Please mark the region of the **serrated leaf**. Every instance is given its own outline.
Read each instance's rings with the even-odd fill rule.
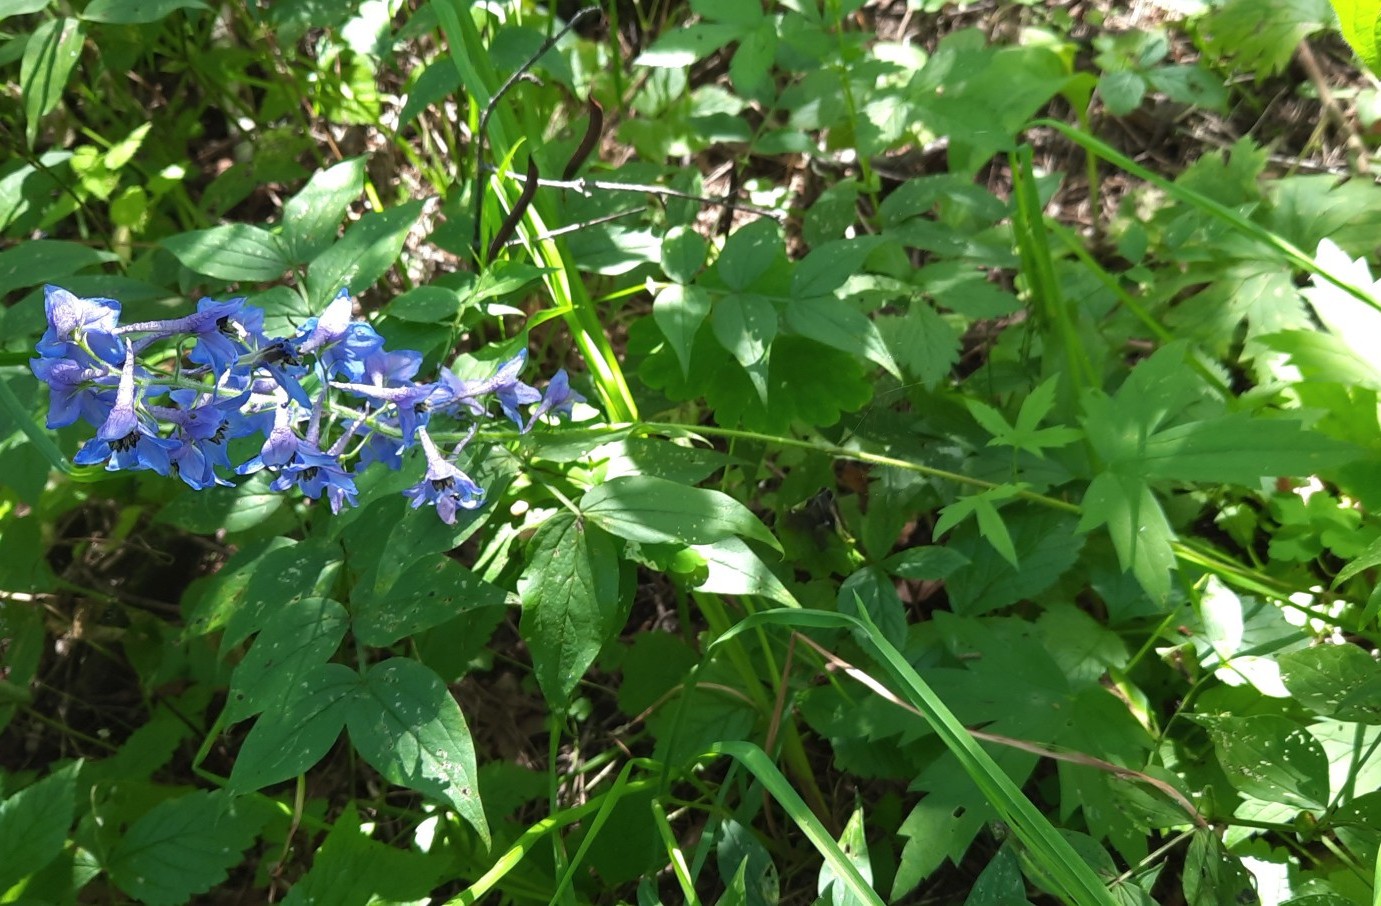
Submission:
[[[1214,743],[1217,756],[1230,783],[1241,792],[1259,799],[1305,809],[1322,810],[1326,805],[1329,789],[1328,759],[1321,744],[1303,727],[1286,717],[1268,714],[1243,717],[1228,716],[1198,718],[1207,728]]]
[[[1301,423],[1293,420],[1254,418],[1245,413],[1235,413],[1216,419],[1175,426],[1158,432],[1145,441],[1134,468],[1147,478],[1203,483],[1228,483],[1254,486],[1260,478],[1276,476],[1307,476],[1357,458],[1359,452],[1349,445],[1305,429]]]
[[[17,792],[0,802],[0,854],[0,890],[8,890],[23,879],[43,868],[60,854],[75,815],[76,778],[82,764],[78,760]]]
[[[945,581],[955,613],[978,615],[1038,594],[1048,588],[1076,562],[1082,545],[1074,530],[1074,519],[1060,514],[1026,509],[1012,503],[1006,511],[1005,525],[1019,569],[974,525],[968,523],[955,533],[947,544],[958,554],[968,558],[970,562],[952,572]]]
[[[881,316],[874,323],[895,359],[907,375],[919,381],[928,389],[932,389],[949,374],[960,353],[960,334],[928,304],[918,300],[911,303],[907,314],[903,317]]]
[[[528,546],[528,564],[517,584],[523,607],[519,629],[532,655],[535,676],[546,700],[556,709],[564,708],[580,680],[605,643],[621,628],[628,612],[619,592],[618,552],[607,533],[569,513],[559,513],[542,524]]]
[[[1376,0],[1330,0],[1338,20],[1340,32],[1365,67],[1375,73],[1381,68],[1381,50],[1378,46],[1378,25],[1381,21],[1381,3]]]
[[[578,504],[582,514],[613,535],[634,541],[649,543],[709,544],[736,535],[760,541],[781,552],[780,544],[771,533],[746,507],[721,492],[687,486],[652,476],[626,476],[610,480],[589,490]]]
[[[349,616],[341,604],[326,598],[313,597],[286,604],[266,621],[253,645],[232,674],[223,720],[230,725],[262,711],[285,707],[297,696],[302,685],[316,668],[326,663],[339,647],[349,623]]]
[[[190,9],[207,10],[208,6],[200,0],[93,0],[82,13],[82,18],[88,21],[124,25],[153,23],[165,18],[180,9]]]
[[[1082,501],[1083,514],[1077,528],[1083,533],[1104,524],[1113,541],[1119,563],[1124,571],[1131,571],[1152,601],[1163,602],[1168,598],[1176,562],[1172,542],[1174,535],[1162,509],[1148,486],[1137,478],[1105,472],[1096,476],[1089,486]]]
[[[223,791],[197,791],[156,805],[131,825],[111,852],[108,868],[111,879],[127,894],[150,906],[177,906],[225,881],[228,869],[238,863],[264,823],[264,814],[252,809],[249,800],[238,800]]]
[[[70,18],[54,18],[42,22],[29,37],[22,56],[19,85],[24,104],[26,124],[26,138],[30,149],[35,145],[40,120],[57,106],[73,69],[79,57],[84,38],[83,28],[78,20]]]
[[[359,674],[342,664],[324,663],[310,668],[300,675],[286,705],[261,714],[247,735],[234,763],[229,782],[230,788],[239,791],[252,791],[302,774],[322,759],[339,738],[354,695],[362,682]]]
[[[476,782],[477,771],[472,739],[463,714],[443,681],[433,671],[413,659],[395,658],[373,665],[349,705],[347,720],[351,741],[361,756],[390,782],[418,791],[450,806],[475,829],[487,847],[490,837]]]
[[[316,173],[298,193],[283,205],[283,240],[294,263],[306,263],[328,246],[335,237],[349,205],[360,197],[363,192],[366,159],[362,156],[349,159]]]
[[[341,239],[313,260],[308,267],[307,282],[310,299],[317,310],[323,309],[343,289],[350,288],[357,292],[363,292],[387,272],[397,260],[409,231],[421,214],[423,202],[419,200],[406,203],[384,211],[367,214],[348,228]]]
[[[698,286],[673,284],[660,289],[653,302],[653,319],[667,340],[685,375],[689,374],[692,351],[697,333],[711,309],[711,302],[708,294]]]
[[[291,264],[281,240],[264,229],[248,224],[236,223],[173,235],[162,240],[162,245],[184,265],[195,273],[227,281],[264,282],[279,280]]]
[[[874,322],[845,301],[829,296],[795,297],[786,308],[785,318],[788,326],[796,332],[823,344],[861,357],[876,364],[900,380],[903,375]]]

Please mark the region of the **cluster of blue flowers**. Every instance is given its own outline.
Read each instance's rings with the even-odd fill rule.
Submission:
[[[526,361],[526,351],[503,363],[488,380],[462,380],[446,368],[431,383],[415,380],[423,358],[417,351],[386,351],[382,337],[366,322],[353,320],[350,296],[343,291],[319,317],[309,319],[293,337],[269,337],[263,331],[264,312],[241,298],[224,301],[202,298],[195,313],[181,318],[120,325],[120,303],[102,298],[84,299],[56,286],[44,288],[48,327],[30,364],[35,375],[51,389],[50,429],[85,420],[98,430],[73,458],[80,465],[104,464],[107,470],[145,470],[174,475],[195,489],[232,485],[227,476],[267,470],[276,476],[270,487],[281,492],[296,488],[312,499],[325,498],[334,512],[356,503],[355,472],[374,464],[400,469],[404,451],[415,446],[423,450],[427,466],[424,478],[404,492],[415,508],[430,503],[446,523],[454,523],[458,510],[479,507],[485,492],[453,462],[488,415],[493,400],[523,433],[547,414],[567,414],[582,397],[573,391],[562,369],[542,393],[518,379]],[[426,426],[439,414],[470,426],[461,441],[446,454],[429,434]],[[231,464],[228,441],[252,435],[264,436],[258,452],[242,463]],[[171,341],[176,351],[153,366],[139,361],[151,348],[166,349]]]

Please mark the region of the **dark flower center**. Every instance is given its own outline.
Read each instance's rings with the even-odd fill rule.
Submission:
[[[223,443],[225,439],[228,427],[228,421],[222,420],[214,434],[209,438],[210,442],[217,444]]]
[[[123,437],[111,442],[111,447],[114,452],[119,453],[127,452],[134,449],[138,443],[139,433],[136,429]]]
[[[309,481],[313,479],[318,475],[320,470],[319,467],[311,466],[301,471],[301,479]]]
[[[448,490],[454,486],[454,479],[450,477],[435,479],[431,482],[434,491],[441,492]]]

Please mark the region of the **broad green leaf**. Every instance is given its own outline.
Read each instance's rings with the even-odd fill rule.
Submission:
[[[336,742],[361,683],[360,674],[341,664],[324,662],[298,675],[292,695],[286,704],[259,715],[239,751],[230,776],[230,788],[242,792],[251,791],[301,775],[322,759]]]
[[[725,595],[755,595],[771,599],[788,606],[800,606],[794,597],[748,545],[738,538],[729,537],[710,544],[693,545],[692,549],[704,558],[708,573],[704,581],[697,586],[697,591]]]
[[[784,253],[782,236],[778,225],[769,219],[763,218],[742,227],[729,236],[716,264],[716,271],[728,289],[740,292],[745,291],[775,263]]]
[[[349,205],[363,195],[365,157],[355,157],[314,174],[305,187],[283,205],[282,238],[293,263],[306,263],[324,250],[336,236]]]
[[[82,18],[88,21],[121,25],[155,23],[180,9],[209,10],[208,6],[200,0],[93,0],[82,13]]]
[[[231,555],[218,571],[194,582],[183,596],[183,607],[189,635],[203,635],[221,629],[240,608],[245,600],[249,585],[256,573],[269,571],[263,567],[271,553],[295,546],[291,539],[279,536],[244,546]]]
[[[1218,906],[1222,904],[1242,902],[1259,902],[1251,875],[1237,857],[1226,851],[1215,829],[1203,828],[1195,831],[1186,854],[1182,878],[1183,897],[1188,906]]]
[[[613,541],[604,531],[565,511],[547,519],[534,535],[528,549],[528,564],[517,583],[522,602],[520,631],[532,655],[534,673],[545,698],[554,709],[564,709],[581,678],[607,641],[621,629],[628,610],[620,592],[618,556]]]
[[[1381,0],[1331,0],[1331,4],[1337,17],[1341,33],[1365,67],[1375,73],[1381,70],[1381,50],[1378,46],[1378,28],[1381,24]]]
[[[1209,50],[1219,58],[1230,58],[1245,69],[1253,70],[1259,79],[1283,70],[1293,56],[1300,42],[1309,36],[1330,27],[1333,17],[1328,0],[1227,0],[1205,16],[1199,25]]]
[[[294,883],[282,902],[283,906],[312,906],[317,903],[335,906],[366,906],[371,902],[415,902],[428,900],[428,892],[438,883],[444,864],[435,854],[427,855],[375,841],[361,831],[359,815],[352,804],[331,824],[331,829],[312,855],[311,869]]]
[[[741,36],[739,45],[730,62],[730,77],[736,92],[746,96],[755,96],[767,83],[778,45],[778,33],[776,24],[771,21],[764,21]],[[750,8],[753,4],[739,4]]]
[[[681,365],[683,374],[689,375],[692,351],[697,333],[711,309],[711,302],[708,294],[698,286],[673,284],[665,287],[658,292],[653,302],[653,318]]]
[[[738,294],[720,299],[714,306],[711,316],[713,332],[720,345],[730,352],[747,373],[763,405],[768,406],[768,360],[770,348],[778,329],[778,315],[776,307],[765,297],[755,294]]]
[[[748,28],[756,25],[766,19],[761,6],[750,3],[743,3],[738,0],[691,0],[690,6],[693,12],[711,21]]]
[[[453,321],[465,304],[460,294],[452,289],[435,285],[416,286],[393,299],[383,311],[388,316],[425,324],[439,324]]]
[[[487,607],[500,606],[506,600],[502,588],[485,581],[450,558],[439,555],[430,555],[410,563],[386,591],[368,595],[352,594],[355,635],[366,645],[384,647],[412,634],[439,625],[461,613]]]
[[[65,278],[93,266],[118,260],[115,254],[77,243],[58,240],[39,239],[26,241],[0,253],[0,295],[6,295],[17,289],[48,283],[62,284]]]
[[[950,548],[937,545],[917,546],[889,557],[881,564],[888,572],[900,578],[914,581],[946,579],[952,572],[969,562],[966,557]]]
[[[739,36],[741,29],[736,25],[698,23],[684,28],[669,30],[663,34],[645,51],[633,61],[638,65],[661,68],[677,68],[689,66],[698,60],[711,54]]]
[[[224,791],[197,791],[158,804],[130,825],[109,856],[109,876],[125,893],[150,906],[177,906],[225,881],[228,869],[240,862],[243,852],[251,845],[265,821],[265,813],[253,807],[253,800],[235,797]]]
[[[860,270],[864,262],[883,240],[876,235],[856,238],[832,240],[819,245],[798,262],[793,269],[791,291],[793,299],[830,295]],[[847,208],[849,215],[855,214],[852,201]]]
[[[284,503],[284,494],[269,490],[269,478],[258,475],[234,487],[217,487],[200,490],[186,490],[159,511],[156,521],[175,526],[189,532],[200,534],[212,534],[218,531],[235,532],[244,531],[260,524],[274,514]]]
[[[1281,677],[1287,689],[1296,700],[1320,715],[1338,720],[1381,725],[1381,668],[1373,658],[1356,645],[1345,643],[1324,645],[1286,653],[1278,658]]]
[[[258,631],[269,617],[283,606],[314,595],[325,595],[340,568],[340,548],[315,539],[280,548],[266,553],[256,566],[254,574],[249,580],[239,605],[229,617],[221,644],[221,651],[227,651]]]
[[[37,12],[47,7],[52,0],[0,0],[0,21],[13,16]]]
[[[771,533],[746,507],[721,492],[691,487],[651,476],[627,476],[610,480],[589,490],[578,504],[583,515],[613,535],[634,541],[652,543],[709,544],[736,535],[762,542],[781,552],[780,544]]]
[[[185,266],[196,273],[222,280],[246,282],[266,282],[278,280],[292,263],[279,237],[251,224],[235,223],[168,236],[161,243]]]
[[[0,860],[0,890],[7,890],[26,877],[40,870],[60,854],[75,815],[76,778],[82,764],[79,760],[22,789],[0,802],[0,850],[4,855]]]
[[[689,284],[704,266],[707,252],[707,243],[701,235],[689,227],[677,226],[668,230],[661,245],[661,265],[668,278],[680,284]]]
[[[1263,714],[1245,717],[1225,716],[1217,717],[1201,716],[1194,719],[1206,726],[1214,743],[1217,756],[1230,783],[1241,792],[1258,799],[1304,809],[1322,810],[1327,802],[1329,787],[1328,760],[1320,743],[1301,725],[1283,716]]]
[[[348,228],[342,238],[312,261],[307,271],[307,284],[311,301],[318,310],[323,309],[343,288],[363,293],[388,271],[397,260],[408,232],[421,214],[423,201],[412,201],[381,212],[367,214]]]
[[[787,325],[796,332],[823,344],[861,357],[876,364],[900,380],[902,376],[899,368],[875,323],[845,301],[829,296],[795,297],[786,307],[785,318]]]
[[[745,906],[778,906],[780,885],[777,870],[770,854],[754,832],[732,818],[726,818],[720,826],[716,846],[716,860],[720,878],[732,877],[742,879],[741,899]]]
[[[964,902],[964,906],[1030,906],[1026,894],[1026,882],[1022,875],[1020,865],[1009,844],[1000,848],[978,876]]]
[[[1301,423],[1295,420],[1254,418],[1244,413],[1236,413],[1216,419],[1175,426],[1158,432],[1145,441],[1134,468],[1148,478],[1204,483],[1228,483],[1253,486],[1263,477],[1282,476],[1307,476],[1357,458],[1360,452],[1348,445],[1305,429]]]
[[[486,847],[489,843],[489,832],[476,783],[476,760],[470,732],[458,705],[441,679],[426,666],[406,658],[395,658],[373,665],[349,703],[347,719],[351,741],[360,755],[390,782],[413,789],[449,805],[478,832]]]
[[[19,86],[24,105],[27,143],[32,149],[37,138],[40,120],[57,106],[73,69],[80,55],[84,37],[82,25],[78,20],[70,18],[54,18],[42,22],[29,37],[25,47],[20,69]]]
[[[1098,92],[1108,112],[1115,116],[1124,116],[1140,106],[1148,86],[1145,78],[1139,73],[1128,70],[1105,72],[1098,78]]]
[[[301,685],[316,668],[326,663],[339,647],[349,622],[349,616],[342,605],[330,599],[314,597],[287,603],[267,620],[250,649],[232,675],[222,720],[231,724],[260,712],[288,706],[299,693]]]
[[[1131,571],[1147,594],[1159,604],[1167,600],[1176,563],[1173,545],[1174,534],[1159,503],[1147,485],[1138,478],[1103,471],[1090,483],[1082,502],[1083,514],[1077,527],[1081,533],[1105,524],[1116,549],[1119,563],[1124,571]]]

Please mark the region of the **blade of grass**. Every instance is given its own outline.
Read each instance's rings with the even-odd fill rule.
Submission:
[[[52,439],[33,419],[3,378],[0,378],[0,409],[6,413],[34,446],[50,463],[54,469],[69,475],[73,473],[73,466],[62,453]]]
[[[978,743],[904,657],[871,623],[840,613],[782,608],[750,615],[708,645],[705,654],[737,635],[767,624],[811,628],[845,628],[853,630],[856,639],[884,667],[903,691],[902,697],[920,712],[996,811],[1066,901],[1081,906],[1114,906],[1114,899],[1102,881],[1041,812],[1035,808],[1017,786]],[[866,613],[860,602],[859,613]],[[856,871],[850,862],[847,869]]]

